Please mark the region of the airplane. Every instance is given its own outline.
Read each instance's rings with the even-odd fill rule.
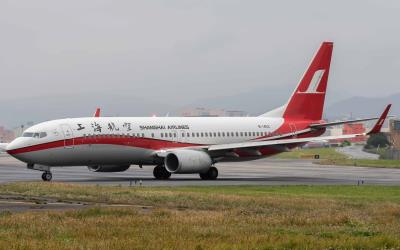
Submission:
[[[353,138],[362,135],[379,133],[392,105],[388,105],[380,117],[334,122],[327,122],[322,119],[324,103],[333,48],[333,42],[323,42],[313,58],[309,66],[286,104],[280,107],[256,117],[102,117],[98,108],[93,117],[71,118],[48,121],[30,127],[24,133],[6,146],[7,153],[27,164],[27,168],[42,171],[42,179],[49,182],[52,178],[51,167],[84,166],[95,172],[124,172],[132,165],[152,165],[155,179],[166,180],[173,174],[198,174],[202,180],[215,180],[218,176],[218,170],[215,166],[218,162],[245,161],[259,159],[286,151],[313,141]],[[336,136],[321,136],[329,126],[372,120],[378,120],[372,130],[367,133]]]

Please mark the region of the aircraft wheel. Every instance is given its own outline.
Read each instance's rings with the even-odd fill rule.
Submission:
[[[155,167],[153,171],[153,176],[154,174],[155,179],[160,180],[165,180],[170,178],[171,174],[172,173],[168,172],[164,166],[159,165]]]
[[[51,181],[52,177],[52,173],[50,172],[44,172],[42,175],[42,180],[45,181]]]
[[[216,167],[210,167],[210,169],[205,173],[201,173],[199,174],[201,178],[201,179],[206,180],[213,180],[217,179],[218,175],[218,171]]]

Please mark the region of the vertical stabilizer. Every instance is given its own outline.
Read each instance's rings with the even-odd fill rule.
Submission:
[[[285,105],[262,115],[263,116],[282,117],[288,119],[319,120],[322,118],[323,111],[328,79],[333,46],[333,42],[323,42],[313,59],[310,65],[293,93],[291,97]]]

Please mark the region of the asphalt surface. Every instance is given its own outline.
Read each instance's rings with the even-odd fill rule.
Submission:
[[[336,148],[337,151],[346,155],[353,159],[373,159],[371,160],[379,159],[379,155],[366,152],[363,151],[363,146],[355,145],[351,145],[353,146],[344,147],[340,147]]]
[[[322,185],[326,184],[333,185],[339,185],[343,184],[354,185],[361,184],[400,185],[400,169],[355,167],[343,166],[330,166],[313,164],[311,160],[282,160],[267,158],[261,160],[246,162],[224,163],[215,164],[219,171],[219,176],[218,180],[212,181],[206,181],[200,180],[199,176],[194,174],[186,175],[172,175],[170,180],[160,181],[154,179],[152,173],[154,167],[148,166],[144,166],[142,170],[138,166],[133,166],[125,172],[117,173],[101,173],[91,172],[85,167],[76,167],[52,168],[53,182],[63,182],[85,184],[108,185],[116,185],[127,186],[132,185],[155,186],[211,185]],[[0,155],[0,183],[7,183],[19,181],[41,181],[41,172],[27,169],[25,164],[7,155]]]

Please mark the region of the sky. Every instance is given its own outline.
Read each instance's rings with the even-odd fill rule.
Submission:
[[[400,67],[400,0],[376,0],[332,1],[310,0],[295,1],[283,0],[276,1],[254,0],[243,1],[235,0],[113,0],[71,0],[67,1],[47,0],[1,0],[0,5],[0,96],[3,101],[54,96],[72,96],[76,94],[106,94],[117,98],[120,93],[143,99],[184,106],[198,100],[221,96],[231,96],[254,89],[294,88],[321,42],[327,40],[335,43],[329,86],[329,90],[351,96],[383,96],[400,92],[398,74]]]

